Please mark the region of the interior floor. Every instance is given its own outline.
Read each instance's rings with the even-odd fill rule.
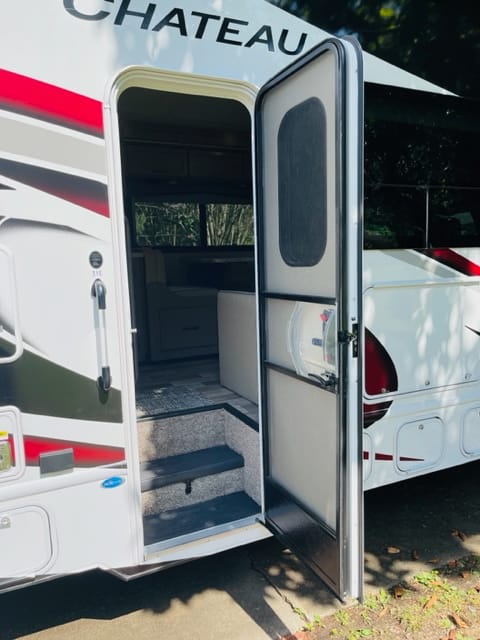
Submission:
[[[137,418],[175,412],[179,412],[226,403],[258,424],[258,405],[220,384],[219,364],[217,356],[212,356],[198,359],[140,365],[137,383]]]

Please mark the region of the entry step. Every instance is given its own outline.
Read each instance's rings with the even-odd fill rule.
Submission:
[[[259,513],[260,507],[244,491],[215,498],[211,500],[145,517],[144,522],[144,541],[147,546],[151,544],[224,524],[245,518]]]
[[[242,467],[244,463],[243,457],[227,446],[222,445],[187,453],[141,463],[141,486],[142,492],[148,491],[176,483],[190,481],[198,478],[216,474]]]

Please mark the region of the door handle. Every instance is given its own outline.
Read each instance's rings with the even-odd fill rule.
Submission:
[[[102,280],[98,278],[93,282],[91,293],[96,302],[96,308],[98,321],[97,332],[97,342],[99,358],[99,363],[100,375],[98,379],[98,383],[100,387],[104,392],[108,392],[111,386],[111,372],[108,359],[106,321],[106,288]]]

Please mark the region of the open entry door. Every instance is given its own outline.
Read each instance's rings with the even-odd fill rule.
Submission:
[[[362,172],[362,99],[361,54],[354,43],[332,39],[323,43],[269,82],[259,94],[256,107],[257,196],[262,414],[265,443],[265,489],[267,522],[280,536],[342,599],[348,594],[355,597],[361,594],[363,557],[360,428],[361,368],[359,354],[361,251],[359,246]]]

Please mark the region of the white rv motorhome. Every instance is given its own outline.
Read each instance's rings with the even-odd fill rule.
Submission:
[[[159,3],[137,0],[24,0],[0,8],[0,540],[8,552],[0,557],[0,585],[3,591],[98,566],[126,579],[277,534],[296,551],[340,598],[362,594],[362,491],[480,457],[480,326],[476,312],[480,299],[480,184],[472,166],[480,132],[474,105],[361,51],[353,41],[336,39],[263,1],[214,0]]]

